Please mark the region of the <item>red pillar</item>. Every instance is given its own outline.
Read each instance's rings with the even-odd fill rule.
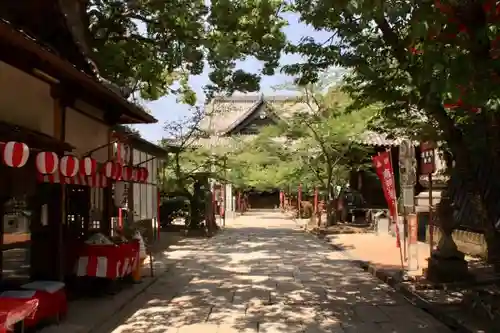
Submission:
[[[302,217],[301,216],[301,209],[302,193],[302,184],[300,184],[298,188],[298,199],[297,197],[298,205],[298,218]]]

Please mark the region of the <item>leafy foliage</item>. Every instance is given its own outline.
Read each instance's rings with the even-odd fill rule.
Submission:
[[[211,83],[207,88],[209,94],[218,91],[253,91],[258,90],[260,75],[273,75],[279,63],[280,54],[285,42],[285,37],[281,29],[286,23],[278,14],[282,5],[280,0],[259,1],[255,0],[214,0],[210,1],[162,0],[130,1],[108,0],[88,0],[87,5],[91,38],[90,46],[94,51],[94,57],[103,76],[117,84],[140,92],[143,98],[153,100],[170,93],[179,93],[182,102],[194,105],[197,97],[188,84],[189,75],[200,75],[208,64],[211,71],[209,75]],[[236,62],[249,57],[253,57],[264,62],[264,68],[258,73],[247,73],[237,68]]]
[[[293,87],[299,96],[293,103],[279,104],[267,111],[276,115],[281,119],[278,124],[262,129],[258,136],[235,152],[230,160],[234,167],[231,173],[233,183],[249,186],[262,190],[281,188],[297,189],[303,183],[305,191],[311,194],[316,186],[334,197],[334,187],[346,185],[351,168],[363,168],[367,152],[354,141],[365,131],[370,120],[374,113],[373,109],[364,109],[350,112],[346,109],[350,102],[349,98],[335,86],[328,90],[318,85],[308,85],[303,87]]]
[[[332,33],[332,38],[325,44],[305,37],[298,45],[289,45],[288,51],[301,53],[308,59],[305,63],[288,66],[286,72],[301,75],[302,83],[318,80],[318,73],[333,65],[340,66],[350,70],[346,87],[355,99],[356,107],[380,102],[384,105],[383,115],[391,126],[412,130],[413,135],[417,133],[449,140],[468,123],[477,122],[480,117],[477,113],[480,109],[482,114],[496,111],[499,90],[488,84],[497,77],[500,65],[496,59],[497,50],[494,42],[498,37],[498,21],[494,16],[494,1],[425,1],[413,2],[361,0],[336,2],[332,4],[323,1],[297,0],[288,9],[299,14],[303,21],[315,27]]]
[[[289,66],[284,70],[291,74],[299,74],[301,83],[315,82],[322,71],[331,66],[340,66],[349,70],[345,88],[354,99],[353,107],[358,108],[378,103],[382,106],[381,118],[375,125],[404,132],[422,139],[432,139],[442,142],[453,160],[448,186],[438,211],[440,224],[454,224],[457,217],[463,219],[458,223],[469,223],[468,219],[473,216],[485,227],[487,239],[495,239],[495,244],[488,240],[488,247],[495,248],[500,255],[500,236],[495,225],[500,216],[499,198],[500,178],[495,171],[500,166],[499,125],[500,88],[498,84],[500,69],[499,54],[500,4],[492,0],[444,0],[398,1],[363,0],[327,2],[323,1],[297,0],[290,4],[287,9],[298,14],[301,20],[317,29],[331,32],[331,38],[325,43],[306,38],[297,44],[287,46],[288,52],[301,53],[306,62]],[[455,208],[446,208],[452,202]]]

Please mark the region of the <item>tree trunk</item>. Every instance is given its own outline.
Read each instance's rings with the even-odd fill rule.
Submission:
[[[500,218],[500,175],[498,171],[500,166],[500,159],[497,152],[496,143],[490,135],[490,140],[484,140],[479,134],[474,142],[465,142],[470,149],[465,149],[455,154],[455,166],[452,171],[447,191],[450,208],[446,209],[447,202],[440,204],[441,210],[445,209],[444,215],[438,213],[440,225],[444,235],[451,237],[453,230],[460,226],[470,227],[483,230],[488,248],[488,262],[493,263],[496,269],[500,271],[500,235],[495,225]],[[448,241],[446,248],[437,247],[447,253],[454,252],[452,244]],[[484,128],[480,131],[485,132]]]

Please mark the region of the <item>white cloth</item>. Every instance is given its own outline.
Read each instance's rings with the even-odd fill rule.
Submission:
[[[145,243],[143,238],[139,231],[136,231],[133,237],[135,239],[139,241],[139,256],[142,260],[143,259],[147,258],[147,253]]]

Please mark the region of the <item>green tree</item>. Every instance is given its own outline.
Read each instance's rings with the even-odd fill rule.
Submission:
[[[428,1],[398,1],[360,0],[335,2],[300,0],[293,2],[288,9],[298,14],[301,20],[317,29],[331,32],[332,36],[327,42],[304,38],[300,43],[288,46],[288,51],[302,54],[307,61],[286,68],[286,72],[300,75],[300,82],[316,81],[321,71],[333,65],[340,66],[350,70],[347,80],[347,89],[355,100],[356,107],[382,102],[384,106],[382,113],[389,127],[409,128],[420,134],[420,138],[430,138],[444,142],[453,162],[449,187],[441,206],[452,203],[456,195],[466,196],[459,204],[469,206],[486,231],[490,254],[500,254],[499,234],[495,226],[500,216],[500,177],[495,171],[499,165],[499,87],[497,83],[500,72],[498,41],[499,24],[495,1],[456,0]],[[450,249],[454,247],[450,234],[455,224],[453,214],[457,208],[441,210],[440,220]]]
[[[210,178],[213,173],[211,168],[216,161],[209,148],[198,144],[207,135],[198,128],[203,115],[200,109],[194,107],[192,115],[176,122],[170,122],[165,127],[167,138],[162,140],[164,145],[170,147],[171,153],[163,171],[162,178],[162,185],[164,193],[172,193],[183,196],[189,201],[190,205],[189,215],[186,221],[186,225],[191,229],[195,229],[199,227],[205,216],[207,183],[207,179]]]
[[[196,101],[195,94],[188,84],[189,75],[201,75],[207,65],[210,69],[209,77],[212,83],[206,87],[209,94],[218,91],[253,91],[258,90],[260,75],[272,75],[279,64],[280,55],[286,39],[281,29],[287,22],[278,15],[283,4],[277,0],[260,1],[252,0],[215,0],[211,1],[161,0],[132,1],[109,0],[85,0],[81,2],[87,15],[87,24],[90,29],[89,46],[102,76],[119,85],[138,92],[146,99],[155,99],[171,93],[179,93],[183,102],[194,105]],[[263,68],[256,73],[247,73],[237,68],[237,60],[253,57],[263,62]]]
[[[316,84],[311,84],[295,87],[300,94],[296,103],[302,105],[303,109],[290,115],[279,125],[282,130],[281,135],[287,138],[292,151],[289,155],[293,160],[300,160],[302,167],[302,172],[294,172],[303,179],[317,178],[310,184],[319,184],[326,192],[330,202],[336,197],[335,188],[347,185],[351,170],[366,168],[365,164],[367,153],[356,141],[367,129],[368,124],[374,114],[374,108],[366,108],[348,111],[349,98],[339,90],[339,86],[333,86],[329,88],[324,84],[329,81],[323,81]],[[334,223],[333,207],[327,204],[327,222]],[[284,112],[275,111],[279,114]]]
[[[231,170],[230,181],[241,188],[250,187],[259,190],[282,189],[291,188],[295,191],[301,183],[310,196],[316,186],[327,194],[330,200],[335,199],[335,187],[347,185],[349,171],[366,167],[367,151],[356,143],[356,139],[366,131],[369,122],[374,114],[374,107],[351,111],[346,108],[350,105],[350,98],[335,85],[328,90],[329,76],[324,76],[322,83],[289,87],[288,90],[294,90],[297,96],[290,102],[282,104],[275,103],[268,111],[276,116],[277,124],[263,128],[257,136],[250,138],[241,138],[238,147],[228,156]],[[329,205],[327,211],[328,220],[333,221],[333,208]]]
[[[276,139],[279,129],[273,126],[269,126],[260,130],[259,134],[251,137],[234,137],[235,144],[233,149],[228,155],[229,180],[233,184],[238,188],[243,190],[251,188],[260,191],[274,190],[294,183],[293,174],[296,170],[297,164],[292,158],[290,149],[281,141]]]

